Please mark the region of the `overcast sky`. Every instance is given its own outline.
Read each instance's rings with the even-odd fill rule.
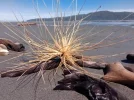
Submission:
[[[42,17],[50,17],[50,13],[49,15],[50,12],[52,16],[54,16],[56,15],[57,7],[56,2],[60,1],[59,2],[60,4],[58,12],[67,12],[64,14],[69,15],[74,14],[80,12],[78,11],[82,8],[81,12],[79,13],[87,13],[96,11],[96,9],[100,6],[102,7],[98,10],[100,11],[103,10],[118,11],[134,11],[134,0],[4,0],[0,0],[0,20],[5,21],[12,21],[16,20],[15,15],[16,15],[19,20],[21,20],[23,19],[19,16],[22,15],[24,20],[26,20],[39,17],[40,14],[41,18]],[[38,16],[37,10],[39,13],[39,14]],[[46,3],[47,7],[45,5]],[[77,4],[77,9],[76,7]],[[42,2],[44,1],[44,3]]]

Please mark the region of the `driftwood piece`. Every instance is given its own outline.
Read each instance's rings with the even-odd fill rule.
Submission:
[[[119,93],[114,90],[108,85],[105,82],[92,78],[83,74],[74,75],[72,74],[77,72],[76,71],[72,72],[72,73],[69,78],[71,79],[65,79],[63,83],[61,82],[59,82],[60,87],[54,89],[61,89],[62,91],[62,87],[65,91],[65,89],[74,90],[86,96],[88,99],[95,100],[94,98],[98,98],[98,100],[128,100],[125,98],[121,96],[123,95],[119,95],[117,94]],[[83,67],[99,69],[103,69],[104,73],[104,76],[101,78],[105,80],[105,81],[109,81],[119,83],[127,86],[131,88],[133,88],[134,87],[133,82],[134,84],[134,70],[128,67],[126,68],[119,63],[105,64],[107,63],[97,63],[89,61],[84,61],[80,60],[76,62],[79,65]],[[3,72],[1,73],[1,77],[17,77],[23,75],[27,75],[38,72],[41,70],[49,70],[57,68],[60,62],[61,61],[59,57],[56,57],[51,59],[46,62],[43,62],[37,65],[32,67],[28,67],[24,69],[15,70]],[[66,74],[64,71],[65,76],[69,73]],[[85,81],[85,79],[88,79],[88,81]],[[69,80],[69,85],[68,83]],[[84,75],[84,77],[82,76]],[[79,79],[80,77],[80,81]],[[66,83],[67,81],[67,85]],[[70,83],[71,81],[71,85]],[[88,78],[85,78],[86,77]]]
[[[88,61],[78,60],[80,61],[76,61],[77,64],[82,67],[94,69],[98,69],[98,70],[102,69],[104,72],[104,74],[108,73],[108,70],[106,70],[110,68],[108,67],[113,68],[109,66],[112,64],[116,64],[114,65],[117,66],[117,64],[119,64],[120,63],[121,64],[120,62],[112,63],[111,64],[98,62]],[[124,69],[130,71],[130,72],[134,72],[134,68],[126,66],[124,66],[122,65]],[[114,69],[118,69],[118,67],[117,68],[115,67]]]
[[[133,69],[129,67],[125,67],[120,63],[115,63],[109,64],[103,63],[99,63],[88,61],[77,60],[79,61],[75,62],[80,66],[82,67],[98,69],[102,69],[104,73],[104,76],[101,78],[107,81],[119,83],[127,86],[133,89],[134,87],[134,71]],[[38,71],[43,70],[48,70],[56,68],[59,64],[60,62],[60,58],[58,57],[54,58],[49,60],[50,61],[44,62],[43,62],[35,66],[25,68],[16,70],[2,72],[1,75],[1,77],[17,77],[23,75],[27,75],[38,72]]]
[[[102,63],[98,62],[88,61],[79,60],[75,62],[79,65],[79,66],[87,68],[100,69],[104,69],[106,67],[106,63]]]
[[[104,76],[101,78],[107,81],[119,83],[128,87],[132,89],[134,89],[134,68],[124,66],[119,62],[109,64],[105,63],[99,63],[88,61],[81,61],[83,60],[77,62],[79,66],[82,66],[88,68],[98,69],[102,69],[104,73]]]
[[[97,63],[89,61],[82,61],[78,62],[79,65],[87,68],[100,69],[102,69],[104,73],[104,76],[101,78],[107,81],[119,83],[128,87],[132,89],[134,89],[134,68],[128,67],[125,66],[125,67],[119,62],[109,64],[103,63]]]
[[[58,58],[52,58],[54,59],[50,59],[50,60],[46,62],[42,62],[35,66],[28,67],[21,69],[12,70],[10,71],[11,70],[7,71],[1,72],[1,76],[2,78],[7,77],[17,77],[23,75],[21,76],[27,75],[38,72],[41,70],[50,70],[55,68],[59,65],[60,61],[60,59]]]
[[[0,44],[0,56],[5,56],[9,54],[9,51],[8,51],[6,46],[2,44]]]
[[[33,66],[22,68],[15,70],[11,70],[7,71],[9,70],[1,72],[1,76],[2,78],[5,77],[17,77],[23,75],[21,74],[26,75],[27,75],[38,72],[41,70],[48,70],[55,69],[57,66],[58,68],[58,66],[60,62],[60,58],[58,57],[54,57],[56,58],[53,58],[46,62],[41,62],[40,64]],[[79,66],[91,68],[100,69],[104,68],[104,64],[94,63],[96,62],[90,62],[90,64],[86,62],[83,62],[80,60],[76,62]]]
[[[63,79],[59,81],[58,80],[58,85],[53,89],[56,90],[72,90],[77,92],[87,97],[88,99],[89,100],[129,100],[126,97],[117,91],[116,91],[105,82],[101,80],[95,79],[84,74],[80,73],[76,71],[71,71],[71,74],[69,71],[68,73],[64,71],[64,79]]]
[[[106,68],[104,70],[103,68],[104,74],[103,79],[107,81],[119,83],[127,86],[133,89],[134,89],[134,70],[132,68],[128,67],[125,68],[120,62],[116,62],[118,63],[107,64]]]
[[[134,61],[134,54],[128,54],[126,57],[127,61],[128,60]]]
[[[20,52],[25,50],[25,48],[23,44],[18,43],[14,43],[13,41],[5,39],[0,39],[0,44],[2,44],[6,46],[8,50],[10,50]]]
[[[34,22],[22,22],[24,23],[20,22],[22,23],[17,23],[18,26],[25,26],[36,25],[36,23]]]

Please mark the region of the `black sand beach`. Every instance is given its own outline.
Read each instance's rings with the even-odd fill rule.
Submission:
[[[33,99],[40,100],[87,100],[87,98],[75,92],[71,91],[52,91],[55,86],[56,82],[62,78],[62,77],[57,75],[54,81],[50,82],[48,79],[48,75],[44,76],[46,81],[45,85],[42,80],[37,84],[38,75],[35,80],[34,78],[34,74],[33,74],[27,77],[26,76],[22,77],[18,80],[17,79],[19,78],[8,78],[0,79],[0,100],[35,100]],[[113,42],[121,41],[121,40],[134,38],[134,29],[130,27],[124,26],[95,26],[91,25],[85,26],[87,25],[79,27],[81,30],[77,33],[81,35],[84,34],[86,38],[83,41],[94,43],[98,42],[113,32],[113,33],[110,37],[105,40],[107,43],[110,39]],[[85,55],[110,55],[124,53],[124,52],[129,53],[133,52],[134,54],[134,39],[130,41],[126,42],[107,47],[102,48],[84,52]],[[1,24],[0,25],[0,38],[5,38],[13,40],[13,41],[23,43],[26,47],[27,52],[29,49],[27,44],[22,40],[16,36]],[[124,95],[127,96],[130,100],[134,100],[134,90],[133,90],[121,85],[113,83],[110,83],[112,87],[119,91]],[[134,64],[126,63],[125,64],[126,54],[124,54],[119,56],[106,58],[102,59],[106,62],[115,62],[119,61],[119,62],[123,61],[123,65],[128,66],[134,67]],[[4,69],[6,67],[11,67],[14,65],[10,63],[16,63],[17,64],[19,60],[25,59],[26,61],[27,57],[24,56],[17,59],[13,60],[9,62],[0,63],[0,70]],[[49,41],[48,35],[40,35],[39,28],[35,25],[36,26],[28,27],[27,25],[28,30],[32,30],[30,31],[39,38],[47,38]],[[10,55],[2,57],[0,57],[0,61],[2,61],[10,58],[20,54],[21,53],[11,52],[10,51]],[[102,74],[102,71],[87,69],[88,70],[92,72],[98,73]],[[19,40],[16,40],[10,37],[6,34],[4,32],[8,33],[15,37]],[[13,22],[15,28],[19,29],[23,32],[24,30],[22,29],[14,23]],[[52,28],[54,27],[50,25],[49,29],[52,33],[53,32]],[[22,33],[16,32],[20,36],[24,34]],[[92,34],[96,34],[97,35],[89,36]],[[20,82],[22,81],[23,78],[25,82]],[[45,32],[47,31],[43,30],[41,31]],[[37,40],[34,36],[33,38]],[[50,77],[51,81],[52,77]],[[34,79],[31,81],[29,80]],[[32,31],[34,30],[35,32]],[[88,33],[87,35],[85,34]],[[116,38],[119,37],[121,38]]]

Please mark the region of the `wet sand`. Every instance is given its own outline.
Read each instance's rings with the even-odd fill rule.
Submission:
[[[71,91],[53,91],[53,87],[55,87],[56,82],[62,78],[61,76],[56,75],[55,80],[54,79],[51,83],[49,80],[50,79],[51,81],[52,77],[51,77],[48,79],[48,75],[44,75],[46,81],[45,85],[42,80],[42,78],[38,84],[36,84],[38,80],[38,76],[35,76],[35,74],[33,74],[27,77],[26,76],[22,77],[18,80],[17,79],[19,78],[8,78],[0,79],[0,100],[34,100],[36,97],[36,100],[88,100],[85,97],[75,92]],[[121,40],[130,38],[134,38],[134,29],[130,27],[120,26],[95,26],[89,25],[91,26],[81,26],[81,30],[77,33],[81,35],[84,34],[86,38],[85,38],[84,42],[88,42],[95,43],[100,41],[107,36],[113,32],[113,34],[106,40],[104,41],[108,42],[110,39],[113,43],[114,42]],[[125,52],[130,53],[130,52],[134,52],[134,40],[122,43],[111,46],[84,52],[85,55],[110,55],[117,54]],[[13,40],[13,41],[23,43],[26,47],[26,51],[30,51],[27,44],[21,39],[14,35],[6,28],[2,25],[0,23],[0,38],[5,38]],[[132,90],[124,86],[117,84],[114,83],[110,85],[113,87],[129,98],[131,100],[133,100],[134,96],[134,90]],[[48,36],[40,34],[39,29],[36,25],[31,27],[25,27],[32,31],[32,33],[38,37],[39,38],[45,38],[50,41],[52,41],[48,37]],[[13,65],[12,63],[18,62],[23,59],[27,60],[27,57],[23,56],[23,57],[18,58],[7,63],[0,63],[0,70],[4,69],[6,67],[12,67]],[[126,55],[121,55],[119,56],[102,59],[106,62],[113,62],[120,61],[125,60]],[[10,51],[10,55],[4,57],[0,57],[0,61],[19,55],[21,53],[11,52]],[[21,33],[17,30],[17,34],[20,36],[24,34],[23,32],[24,30],[19,27],[14,23],[16,29],[19,29],[22,33]],[[94,72],[102,74],[102,71],[93,70],[91,69],[86,69],[92,72]],[[14,39],[5,34],[4,33],[4,32],[8,33],[16,38],[17,40]],[[133,67],[133,64],[123,63],[124,65]],[[53,27],[51,26],[50,25],[49,29],[53,34]],[[43,28],[42,33],[47,32]],[[117,38],[118,37],[122,35],[124,35],[123,37]],[[89,36],[92,34],[96,34],[97,35]],[[33,38],[37,39],[33,36]],[[23,82],[20,81],[24,80],[23,81]],[[88,33],[87,35],[85,34]]]

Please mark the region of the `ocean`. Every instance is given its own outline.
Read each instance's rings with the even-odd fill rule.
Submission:
[[[83,25],[88,25],[86,24],[92,25],[103,26],[101,25],[106,26],[128,26],[134,28],[134,21],[90,21],[88,22],[84,22],[80,24]]]
[[[124,21],[120,20],[113,20],[115,21],[111,20],[113,21],[84,21],[80,24],[81,26],[86,25],[90,25],[103,26],[127,26],[133,28],[134,28],[134,20],[130,21],[129,19],[129,21],[123,20]],[[49,26],[54,26],[53,22],[51,21],[46,21],[46,25]],[[68,26],[68,21],[64,21],[64,26]],[[36,21],[37,25],[42,25],[40,26],[44,25],[40,22],[41,23],[37,22]],[[74,21],[70,22],[70,23],[74,23]],[[77,22],[78,22],[78,21],[77,20]],[[69,24],[69,25],[70,25],[71,24]]]

